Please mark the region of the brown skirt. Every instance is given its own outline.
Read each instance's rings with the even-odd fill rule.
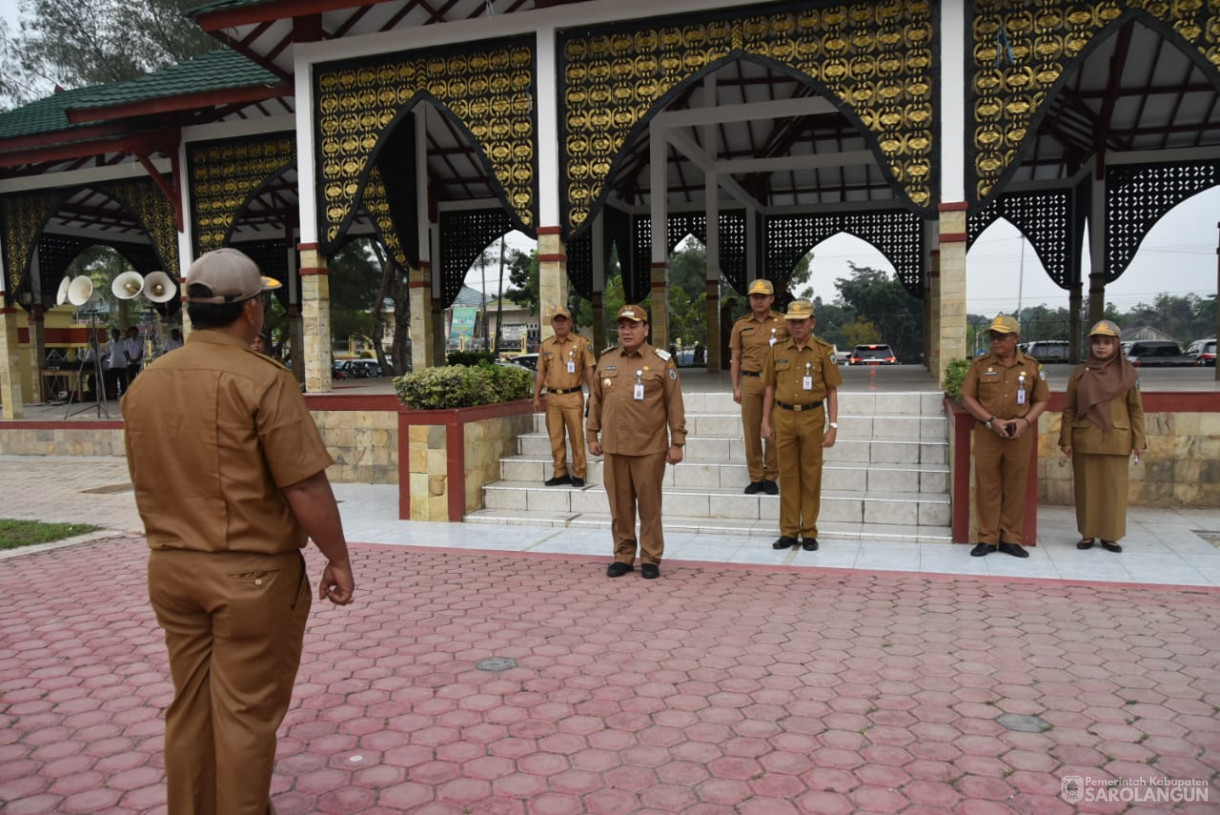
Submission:
[[[1097,538],[1109,541],[1117,541],[1125,536],[1128,492],[1128,457],[1123,455],[1079,454],[1075,452],[1072,457],[1077,525],[1082,538]]]

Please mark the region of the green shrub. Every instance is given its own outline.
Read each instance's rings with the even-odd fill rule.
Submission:
[[[942,384],[944,390],[949,397],[960,403],[962,398],[961,392],[963,384],[972,362],[969,358],[958,358],[950,361],[947,366]]]
[[[478,366],[448,365],[406,374],[393,380],[400,402],[411,408],[422,410],[445,409],[490,404],[529,398],[533,394],[534,373],[524,367],[513,365],[482,365]]]
[[[450,351],[446,357],[446,363],[450,366],[475,366],[494,363],[494,355],[489,351]]]

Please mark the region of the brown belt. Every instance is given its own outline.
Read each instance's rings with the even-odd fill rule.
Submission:
[[[762,372],[758,371],[740,371],[740,375],[748,377],[760,377]]]
[[[796,412],[800,412],[812,410],[822,406],[823,402],[821,400],[810,404],[802,405],[789,405],[775,400],[776,405],[784,409]]]
[[[581,391],[582,387],[578,387],[562,389],[550,388],[546,389],[548,394],[562,395]]]

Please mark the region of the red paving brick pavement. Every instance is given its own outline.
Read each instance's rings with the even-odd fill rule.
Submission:
[[[1220,595],[1214,591],[790,568],[672,565],[659,581],[604,577],[605,562],[585,558],[361,546],[353,549],[360,591],[357,604],[343,610],[315,605],[293,704],[282,729],[273,798],[279,813],[701,813],[1056,813],[1073,811],[1060,797],[1061,777],[1201,779],[1211,803],[1179,806],[1182,811],[1215,812],[1220,798]],[[161,638],[146,600],[143,541],[128,537],[5,560],[0,585],[10,604],[0,619],[0,809],[7,815],[31,813],[163,812],[162,712],[172,693]],[[995,720],[1003,713],[1037,714],[1054,727],[1042,733],[1008,731]],[[1162,811],[1170,805],[1085,804],[1083,812]],[[488,656],[514,658],[516,667],[496,673],[475,667]]]

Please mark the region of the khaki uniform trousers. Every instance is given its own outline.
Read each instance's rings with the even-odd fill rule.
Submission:
[[[555,477],[569,474],[566,457],[566,448],[564,435],[565,427],[572,449],[572,465],[571,475],[584,479],[586,475],[586,458],[583,423],[584,393],[580,390],[566,394],[547,393],[545,411],[547,428],[551,443]]]
[[[780,494],[780,522],[781,536],[816,538],[818,534],[817,521],[820,511],[820,498],[822,474],[825,407],[799,412],[791,411],[775,405],[772,411],[772,424],[775,434],[779,464]]]
[[[276,731],[287,711],[300,661],[304,631],[311,604],[311,591],[300,551],[279,555],[156,550],[150,553],[148,578],[151,602],[166,639],[175,695],[166,715],[165,756],[168,785],[167,810],[174,815],[265,815],[274,811],[269,798],[276,747]]]
[[[641,564],[660,564],[664,549],[662,526],[662,485],[666,464],[666,452],[640,456],[609,454],[604,455],[603,477],[611,511],[615,562],[633,564],[636,557],[636,512],[638,508],[640,522],[639,547]]]
[[[978,529],[978,542],[992,544],[1001,542],[1019,544],[1024,542],[1022,537],[1028,470],[1036,436],[1035,432],[1027,432],[1018,439],[1002,439],[980,422],[975,429],[974,441],[977,525]]]
[[[744,433],[745,448],[750,482],[755,483],[763,480],[776,481],[778,476],[778,467],[775,442],[766,442],[764,455],[764,441],[761,437],[761,425],[766,385],[760,376],[747,376],[743,374],[740,380],[741,402],[741,411]]]

